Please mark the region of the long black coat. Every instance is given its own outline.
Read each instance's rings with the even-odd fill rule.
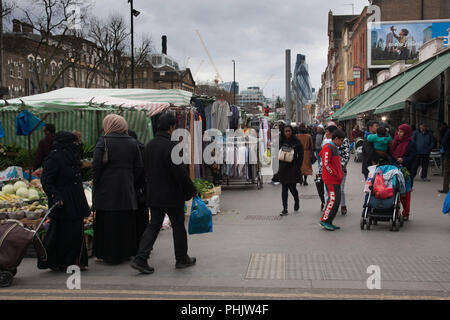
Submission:
[[[58,202],[63,200],[63,206],[56,209],[50,214],[50,218],[66,220],[79,220],[90,215],[90,209],[85,196],[82,181],[81,170],[80,166],[74,165],[67,156],[66,150],[52,150],[50,154],[43,163],[43,170],[41,180],[43,188],[48,198],[49,207]]]
[[[96,210],[107,211],[118,211],[137,210],[138,208],[136,189],[136,185],[140,176],[143,171],[143,166],[142,159],[138,144],[136,140],[126,134],[112,133],[100,138],[99,139],[94,150],[93,167],[94,174],[93,185],[93,206]],[[105,148],[105,140],[108,151],[108,163],[103,164],[103,155]]]
[[[304,152],[302,144],[298,138],[293,135],[290,140],[284,141],[280,141],[280,150],[282,146],[288,146],[294,149],[294,157],[293,161],[289,163],[283,161],[279,161],[279,171],[278,169],[279,180],[281,184],[294,184],[302,182],[302,176],[301,167],[303,162],[303,158]]]
[[[184,164],[175,165],[171,158],[172,149],[175,147],[175,142],[170,141],[170,135],[165,132],[158,132],[153,140],[148,143],[145,147],[144,154],[144,166],[147,186],[146,191],[146,199],[148,207],[171,208],[182,208],[185,202],[193,197],[198,192],[188,175],[187,169]]]

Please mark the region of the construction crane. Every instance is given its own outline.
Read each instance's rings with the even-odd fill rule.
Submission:
[[[268,79],[264,85],[261,89],[262,92],[267,85],[269,81],[273,78],[274,74],[272,74]]]
[[[201,61],[195,72],[194,77],[195,78],[197,78],[197,75],[201,67],[204,62],[204,60],[201,60]]]
[[[196,31],[203,46],[207,54],[211,64],[215,70],[216,74],[215,76],[215,80],[216,86],[219,82],[219,81],[223,82],[223,78],[221,77],[219,72],[208,49],[198,29]]]

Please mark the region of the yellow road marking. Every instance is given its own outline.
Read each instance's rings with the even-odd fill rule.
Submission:
[[[376,299],[399,300],[450,300],[450,296],[445,297],[433,296],[401,296],[378,294],[322,294],[303,292],[305,293],[281,293],[259,292],[230,292],[208,291],[162,291],[140,290],[72,290],[50,289],[0,289],[0,294],[9,294],[66,294],[73,295],[73,298],[78,298],[79,295],[134,295],[140,296],[144,295],[149,296],[172,296],[176,297],[191,296],[197,296],[240,297],[249,297],[272,298],[276,299],[291,298],[335,299]],[[82,297],[88,299],[98,299],[98,296]],[[106,299],[113,299],[110,297],[103,297]],[[26,298],[35,298],[29,296]]]

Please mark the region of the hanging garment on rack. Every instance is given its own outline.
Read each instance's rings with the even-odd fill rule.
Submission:
[[[239,111],[237,107],[233,105],[231,105],[230,108],[231,115],[229,121],[229,128],[235,130],[237,130],[239,125]]]
[[[223,133],[225,133],[228,128],[229,123],[229,119],[227,118],[232,115],[231,114],[228,102],[224,100],[222,101],[220,101],[220,100],[213,103],[211,113],[214,119],[214,125],[213,127],[217,129]]]
[[[194,147],[194,164],[201,164],[202,162],[203,149],[202,148],[203,144],[202,133],[202,121],[195,121],[194,126],[194,135],[193,139]]]
[[[206,130],[213,128],[213,118],[211,113],[212,111],[212,104],[210,104],[205,107],[205,118]]]

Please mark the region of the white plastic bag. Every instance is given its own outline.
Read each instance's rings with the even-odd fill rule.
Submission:
[[[367,180],[365,181],[364,190],[365,193],[370,193],[370,187],[372,184],[371,182],[374,177],[377,166],[375,165],[373,166],[368,167],[369,172]]]

